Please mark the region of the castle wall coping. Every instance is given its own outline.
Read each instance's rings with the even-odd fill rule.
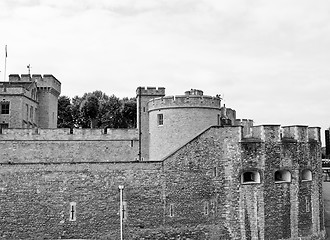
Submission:
[[[184,107],[188,106],[195,107],[209,107],[219,109],[221,108],[221,101],[219,98],[210,96],[202,95],[204,96],[196,95],[177,95],[175,96],[168,96],[156,98],[152,99],[148,101],[148,110],[150,111],[156,109],[167,107]]]
[[[2,129],[2,134],[0,134],[0,140],[30,140],[34,141],[41,140],[64,140],[102,140],[108,141],[113,140],[121,140],[125,141],[138,139],[138,129],[107,129],[107,133],[104,132],[104,129],[73,129],[72,135],[70,132],[70,128],[47,129],[41,128],[16,129],[11,128],[7,129]]]

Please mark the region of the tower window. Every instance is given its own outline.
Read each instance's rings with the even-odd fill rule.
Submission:
[[[302,181],[312,181],[312,174],[311,170],[306,169],[302,171]]]
[[[76,202],[70,202],[70,214],[69,221],[76,221]]]
[[[157,114],[158,125],[160,126],[163,125],[163,114]]]
[[[169,215],[170,217],[174,217],[174,205],[172,204],[170,204]]]
[[[275,184],[276,183],[287,182],[291,182],[291,175],[290,171],[286,170],[279,170],[274,173]]]
[[[209,213],[209,203],[205,201],[204,204],[203,209],[204,207],[203,211],[204,209],[203,213],[204,211],[204,215],[208,215]]]
[[[243,184],[247,184],[260,183],[260,175],[258,171],[248,171],[244,172],[241,176],[241,183]]]
[[[33,110],[33,106],[31,106],[30,109],[30,118],[32,122],[33,120],[33,115],[34,111]]]
[[[9,109],[10,105],[9,102],[2,102],[1,105],[1,114],[9,114]]]
[[[30,105],[26,104],[26,119],[28,122],[29,112],[29,106]]]

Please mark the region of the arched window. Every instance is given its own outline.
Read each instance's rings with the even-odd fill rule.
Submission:
[[[260,183],[260,175],[258,171],[246,171],[241,174],[241,183],[243,184],[247,184]]]
[[[286,170],[279,170],[274,173],[275,184],[276,183],[291,182],[291,175],[290,171]]]
[[[302,171],[302,181],[312,181],[312,174],[311,170],[307,169],[306,169]]]

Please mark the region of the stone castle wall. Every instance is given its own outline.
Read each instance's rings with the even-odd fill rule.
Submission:
[[[0,201],[0,218],[3,238],[16,238],[33,239],[38,237],[55,238],[82,238],[119,239],[119,217],[118,213],[119,201],[118,185],[125,185],[124,196],[127,218],[124,223],[124,239],[168,239],[172,238],[209,239],[295,239],[302,237],[307,240],[316,239],[324,239],[323,206],[321,195],[321,181],[319,129],[296,126],[284,128],[282,132],[279,126],[254,126],[251,138],[243,138],[242,126],[226,127],[215,126],[208,129],[168,156],[164,161],[144,162],[104,162],[98,155],[101,150],[83,144],[80,150],[91,148],[95,161],[84,162],[84,152],[75,151],[71,145],[71,150],[65,148],[70,136],[79,146],[85,139],[94,138],[94,145],[111,147],[110,141],[104,140],[111,135],[111,130],[104,135],[101,130],[82,130],[70,135],[70,130],[42,130],[47,138],[67,139],[60,148],[55,141],[44,147],[40,146],[40,151],[47,149],[56,148],[57,156],[61,155],[60,151],[72,151],[75,161],[69,162],[52,160],[48,162],[42,154],[23,161],[22,152],[16,156],[21,156],[21,160],[10,162],[2,161],[0,172],[0,191],[3,201]],[[36,144],[46,140],[41,140],[42,132],[36,134],[25,129],[20,135],[15,130],[7,129],[2,136],[6,138],[0,145],[6,144]],[[292,173],[292,182],[274,183],[274,172],[278,169],[286,169]],[[243,184],[241,176],[246,171],[257,171],[260,175],[260,182]],[[310,169],[313,177],[311,181],[302,181],[301,172],[305,169]],[[70,202],[76,202],[76,221],[70,221]],[[125,133],[113,130],[114,140],[119,140]],[[0,149],[2,153],[8,151],[8,147]],[[133,132],[129,131],[132,136],[136,137]],[[25,151],[32,146],[27,145]]]
[[[1,163],[38,163],[85,162],[112,162],[135,161],[138,153],[138,135],[135,129],[130,130],[126,129],[122,130],[108,130],[105,135],[103,129],[74,129],[71,135],[69,129],[3,129],[3,134],[0,134],[0,151],[2,152]]]

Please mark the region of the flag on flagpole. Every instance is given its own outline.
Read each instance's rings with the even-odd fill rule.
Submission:
[[[7,59],[7,45],[5,45],[5,56]]]

